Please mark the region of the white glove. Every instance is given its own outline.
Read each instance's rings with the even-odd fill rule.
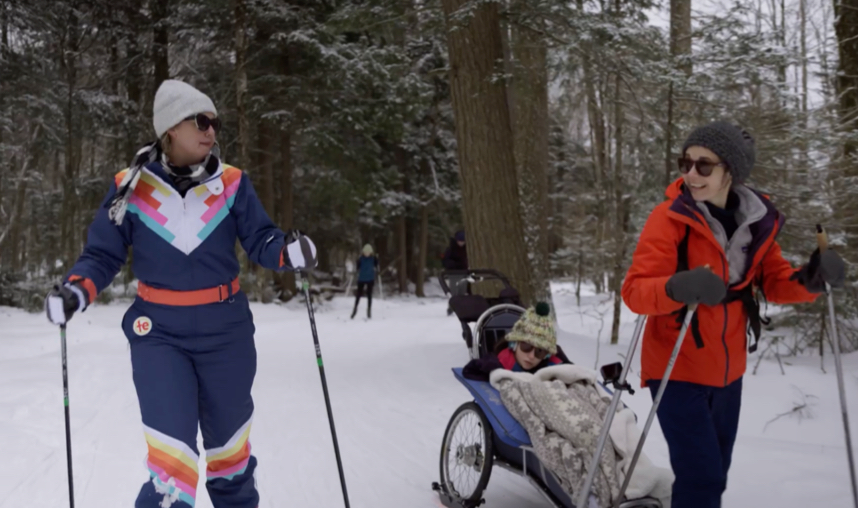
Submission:
[[[75,284],[66,284],[62,286],[55,285],[45,298],[45,309],[48,320],[55,325],[61,325],[67,323],[75,312],[82,311],[86,305],[86,299],[81,289]]]
[[[285,250],[290,264],[293,269],[298,270],[309,268],[315,268],[318,264],[316,247],[309,237],[301,235],[298,239],[286,245]]]

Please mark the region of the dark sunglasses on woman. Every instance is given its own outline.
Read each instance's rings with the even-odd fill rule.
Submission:
[[[724,163],[717,163],[706,160],[695,160],[683,157],[678,159],[678,163],[679,169],[682,174],[686,174],[690,172],[692,168],[696,166],[698,174],[704,177],[707,177],[711,175],[713,170],[716,166],[724,166]]]
[[[203,132],[207,131],[211,126],[216,134],[218,133],[221,127],[221,122],[219,118],[210,118],[204,114],[200,113],[195,115],[190,116],[184,119],[184,121],[188,121],[193,120],[199,130]]]
[[[541,348],[537,348],[530,344],[525,342],[519,342],[517,347],[519,347],[523,353],[528,353],[534,350],[534,356],[538,359],[542,360],[548,355],[548,351]]]

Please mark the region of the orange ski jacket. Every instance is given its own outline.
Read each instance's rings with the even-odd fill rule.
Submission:
[[[679,243],[687,236],[687,270],[707,265],[714,273],[720,275],[731,292],[742,290],[751,284],[761,288],[768,301],[781,304],[811,302],[819,296],[790,278],[796,271],[784,257],[776,238],[785,221],[766,196],[751,190],[765,205],[765,215],[749,227],[753,239],[744,251],[744,277],[729,286],[730,272],[725,248],[719,243],[704,215],[679,178],[666,190],[668,200],[655,207],[644,226],[622,289],[623,300],[634,313],[649,315],[643,339],[641,362],[642,386],[649,380],[662,378],[676,341],[681,323],[676,319],[685,306],[667,296],[665,286],[668,280],[677,271]],[[694,342],[690,328],[683,343],[670,379],[717,387],[726,386],[741,377],[746,370],[747,352],[748,313],[742,301],[736,300],[712,306],[699,305],[697,311],[699,345]]]

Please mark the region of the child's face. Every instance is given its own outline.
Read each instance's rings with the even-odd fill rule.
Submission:
[[[515,349],[515,356],[517,363],[523,367],[526,371],[532,369],[541,363],[543,359],[537,358],[536,354],[537,348],[528,347],[522,348],[521,345],[523,343],[518,343]],[[530,352],[525,352],[524,349],[530,349]]]

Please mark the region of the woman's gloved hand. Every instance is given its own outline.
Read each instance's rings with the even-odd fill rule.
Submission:
[[[808,263],[803,266],[790,277],[790,280],[798,280],[809,292],[816,293],[821,293],[825,291],[825,283],[828,283],[833,289],[845,286],[846,270],[845,263],[838,253],[830,248],[821,253],[817,248],[812,254]]]
[[[318,265],[317,252],[316,247],[310,238],[304,235],[299,231],[295,230],[288,233],[286,237],[286,244],[283,249],[284,259],[294,270],[301,270],[309,268],[314,268]]]
[[[679,272],[672,276],[665,285],[666,292],[671,299],[686,305],[702,304],[712,306],[719,304],[726,296],[727,288],[723,280],[709,269],[704,267],[699,267],[691,270]]]
[[[86,298],[82,291],[77,285],[73,284],[55,285],[45,298],[45,310],[49,321],[54,324],[61,325],[69,321],[76,311],[82,310],[85,305]]]

